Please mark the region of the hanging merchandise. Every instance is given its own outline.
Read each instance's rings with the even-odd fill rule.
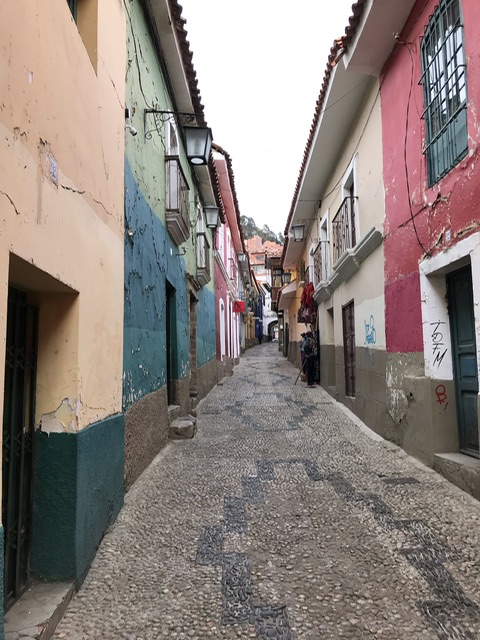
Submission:
[[[233,310],[234,312],[239,313],[243,313],[245,310],[245,302],[240,300],[236,300],[235,302],[234,300]]]

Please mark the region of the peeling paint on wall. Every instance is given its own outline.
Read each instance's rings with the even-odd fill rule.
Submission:
[[[77,413],[69,398],[65,398],[57,409],[49,413],[42,415],[40,423],[40,431],[48,433],[70,433],[78,431],[77,418]]]
[[[178,370],[173,372],[173,377],[178,378],[189,374],[189,341],[188,308],[184,261],[182,257],[172,260],[169,256],[176,253],[176,249],[165,227],[149,206],[139,189],[127,160],[125,166],[125,227],[131,231],[125,243],[125,280],[123,405],[124,410],[147,394],[159,389],[166,384],[167,353],[166,348],[166,278],[176,290],[176,297]]]

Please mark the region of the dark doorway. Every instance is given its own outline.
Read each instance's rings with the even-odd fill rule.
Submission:
[[[345,370],[345,396],[355,397],[356,377],[355,352],[355,332],[354,305],[353,301],[344,306],[342,310],[343,322],[344,362]]]
[[[5,607],[10,606],[25,590],[29,581],[29,557],[31,537],[32,457],[32,447],[35,411],[35,387],[38,315],[37,309],[27,304],[27,294],[10,286],[8,297],[4,400],[3,427],[3,462],[2,513],[5,535]]]
[[[479,457],[478,412],[478,382],[475,329],[471,267],[466,267],[447,275],[447,283],[455,386],[457,406],[457,414],[460,452]]]
[[[175,404],[175,381],[177,354],[176,315],[176,289],[166,280],[166,336],[167,358],[167,396],[169,405]]]

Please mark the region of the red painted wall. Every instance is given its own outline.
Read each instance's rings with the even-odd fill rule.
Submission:
[[[420,41],[430,17],[438,5],[438,0],[418,1],[381,75],[381,93],[386,217],[385,222],[386,344],[388,352],[410,352],[423,351],[418,264],[427,254],[434,255],[480,228],[480,176],[479,153],[480,125],[478,115],[480,108],[480,3],[476,0],[461,0],[467,68],[468,119],[469,151],[467,156],[431,189],[427,185],[426,159],[422,152],[425,135],[425,122],[420,118],[424,109],[423,90],[421,84]],[[446,236],[446,230],[450,230],[450,241]]]

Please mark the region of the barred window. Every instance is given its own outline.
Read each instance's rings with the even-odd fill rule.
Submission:
[[[466,154],[468,149],[467,114],[467,91],[463,28],[461,17],[459,0],[442,0],[431,18],[424,35],[421,46],[422,79],[425,107],[423,115],[426,123],[426,142],[425,151],[427,160],[428,184],[432,186],[451,170]]]

